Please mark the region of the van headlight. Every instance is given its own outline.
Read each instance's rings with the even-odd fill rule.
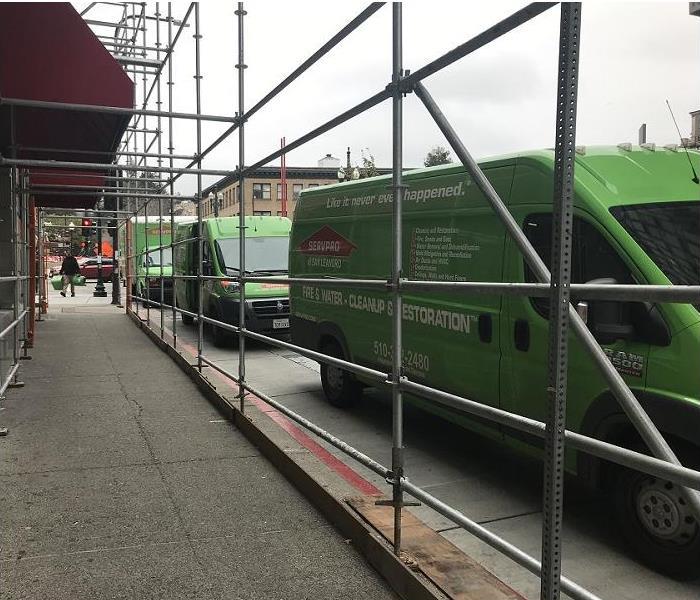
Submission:
[[[220,283],[222,288],[227,292],[231,293],[235,293],[239,291],[240,287],[240,283],[237,281],[231,281],[222,280]]]

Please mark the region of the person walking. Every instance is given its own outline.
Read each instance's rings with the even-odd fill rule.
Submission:
[[[61,296],[66,297],[66,292],[70,284],[71,297],[75,297],[75,291],[73,277],[80,274],[80,268],[76,259],[72,254],[68,253],[62,263],[59,273],[63,278],[63,290],[60,292]]]

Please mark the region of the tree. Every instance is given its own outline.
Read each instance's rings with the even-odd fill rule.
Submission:
[[[449,164],[453,162],[450,156],[450,151],[441,146],[435,146],[428,152],[424,161],[424,165],[428,167],[445,164]]]
[[[360,177],[365,178],[377,176],[379,173],[376,167],[375,161],[374,157],[368,148],[361,150],[362,164],[360,171]],[[365,151],[367,151],[367,155],[365,155]]]

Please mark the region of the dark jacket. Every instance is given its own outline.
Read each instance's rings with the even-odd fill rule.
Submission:
[[[60,274],[63,274],[71,276],[80,274],[80,268],[76,259],[74,256],[68,256],[63,260],[60,272]]]

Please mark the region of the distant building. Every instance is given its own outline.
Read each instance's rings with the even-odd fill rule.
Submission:
[[[700,110],[690,112],[691,120],[691,134],[689,147],[700,148]]]
[[[340,166],[340,159],[334,157],[330,154],[326,154],[324,157],[318,160],[317,165],[319,167],[325,167],[338,169]]]
[[[244,182],[245,210],[247,215],[283,215],[282,196],[283,189],[279,167],[260,167],[255,173],[246,177]],[[286,167],[287,191],[287,216],[292,217],[301,190],[324,185],[338,183],[338,165],[333,166],[301,167]],[[219,202],[218,213],[221,217],[239,215],[238,176],[234,173],[203,190],[203,214],[204,218],[215,215],[214,205],[217,194],[221,195]],[[389,168],[377,168],[380,174],[391,173]],[[328,154],[322,161],[329,158],[338,161]],[[214,198],[209,198],[210,194],[214,194]]]
[[[244,182],[245,204],[246,215],[282,215],[282,185],[279,167],[261,167],[252,175],[246,177]],[[337,168],[321,167],[287,167],[287,216],[292,217],[299,194],[302,189],[338,182],[337,175]],[[226,177],[203,191],[203,214],[205,218],[214,215],[214,199],[209,198],[209,194],[221,195],[218,213],[221,217],[239,214],[238,178],[237,173]]]
[[[193,201],[189,200],[181,200],[173,204],[173,212],[174,216],[196,216],[197,212],[196,205]]]

